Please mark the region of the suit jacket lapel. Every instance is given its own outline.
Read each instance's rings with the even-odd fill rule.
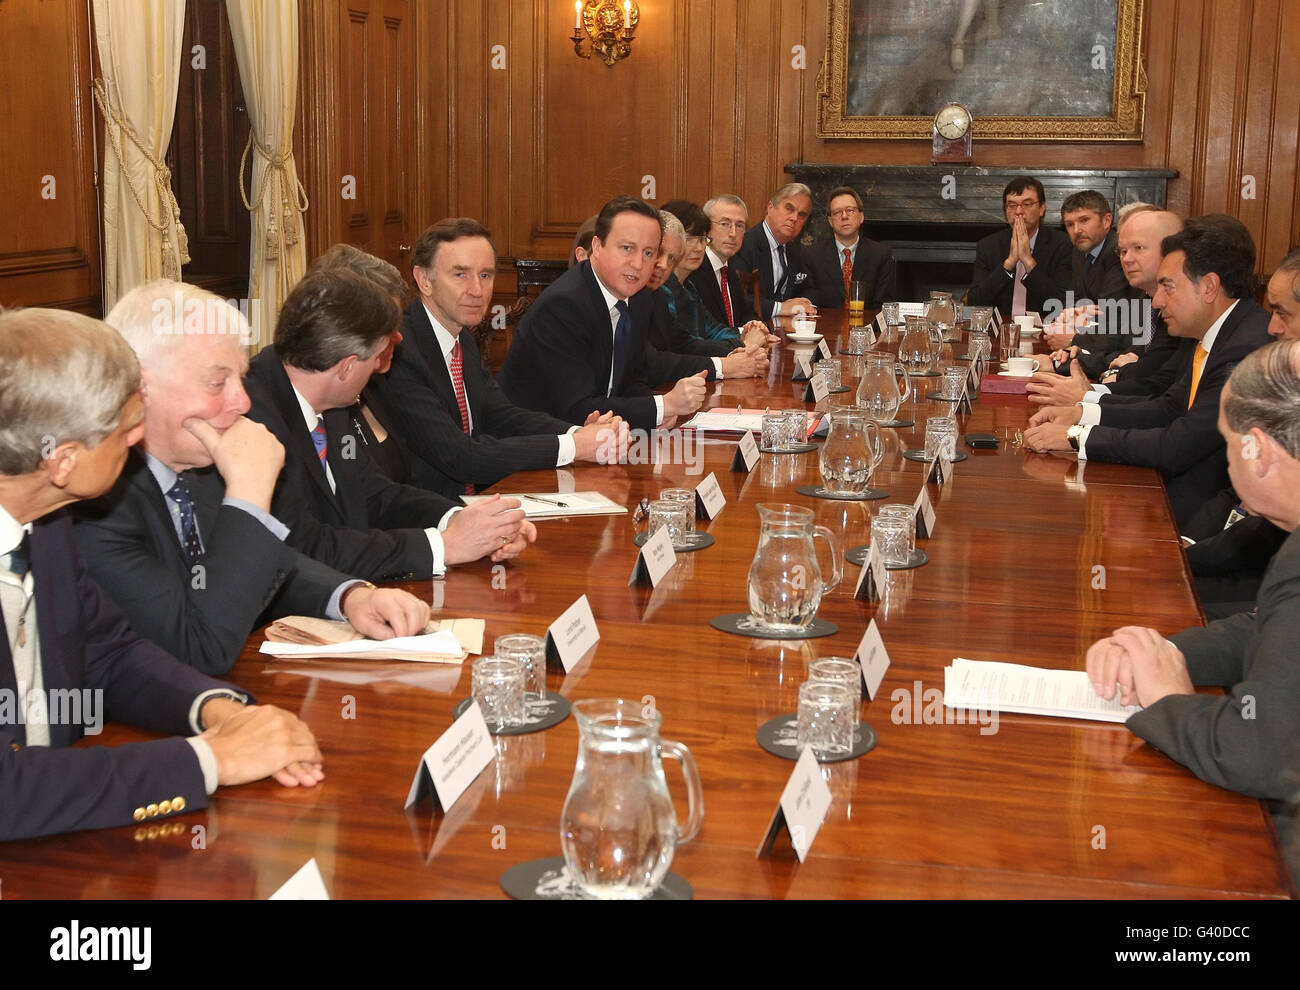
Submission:
[[[455,421],[459,422],[459,409],[446,361],[443,356],[437,335],[421,300],[417,299],[408,309],[409,317],[405,327],[411,331],[415,343],[426,365],[430,383]],[[462,356],[465,361],[465,343],[462,339]]]
[[[149,525],[158,537],[157,542],[168,547],[175,563],[186,573],[189,569],[189,564],[182,548],[163,493],[144,459],[136,450],[131,450],[125,472],[129,478],[127,482],[147,505],[149,510]],[[215,524],[215,506],[209,513],[201,510],[200,503],[206,500],[192,487],[191,492],[199,520],[200,532],[205,540]]]
[[[337,506],[334,493],[330,487],[304,419],[296,396],[282,364],[275,356],[273,350],[269,348],[263,353],[268,355],[272,396],[288,428],[290,445],[307,466],[307,472],[311,480],[331,504]],[[333,466],[335,453],[332,442],[327,456]],[[338,474],[335,468],[335,477],[337,482]]]

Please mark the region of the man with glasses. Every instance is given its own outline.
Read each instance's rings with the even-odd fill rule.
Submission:
[[[1062,231],[1040,226],[1047,210],[1043,186],[1035,177],[1019,176],[1010,181],[1004,189],[1003,199],[1008,228],[983,238],[977,243],[973,282],[966,296],[969,305],[994,305],[1005,315],[1020,315],[1045,309],[1050,301],[1056,300],[1056,309],[1060,309],[1071,281],[1072,242]]]
[[[861,235],[865,216],[859,194],[849,186],[842,186],[832,190],[829,197],[828,214],[833,236],[814,245],[807,255],[815,284],[816,300],[821,308],[840,309],[848,298],[850,283],[857,281],[864,283],[866,308],[879,309],[884,301],[896,299],[896,269],[895,260],[888,246]]]
[[[730,327],[738,327],[758,317],[748,293],[744,291],[732,261],[741,246],[746,227],[747,208],[743,200],[733,194],[722,194],[706,201],[704,211],[710,222],[709,241],[705,261],[689,278],[715,322]]]

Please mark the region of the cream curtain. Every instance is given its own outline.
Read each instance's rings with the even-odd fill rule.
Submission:
[[[255,349],[270,342],[281,303],[304,273],[306,264],[302,214],[308,207],[305,190],[297,176],[292,147],[299,65],[299,28],[297,3],[278,0],[225,0],[250,122],[250,136],[241,165],[241,193],[251,214],[250,317],[255,335]],[[244,191],[243,174],[251,151],[252,164],[249,192]]]
[[[161,277],[180,279],[182,266],[189,261],[186,238],[164,159],[169,144],[175,112],[183,38],[184,4],[168,0],[93,0],[95,38],[102,74],[94,83],[95,98],[104,117],[106,144],[103,175],[104,301],[105,312],[125,293],[137,284]]]

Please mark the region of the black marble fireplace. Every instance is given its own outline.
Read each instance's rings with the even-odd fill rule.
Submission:
[[[1042,181],[1048,198],[1045,223],[1061,227],[1060,204],[1069,194],[1090,188],[1104,194],[1115,208],[1137,200],[1165,206],[1167,182],[1179,173],[1166,169],[1109,170],[990,168],[970,166],[881,166],[791,163],[785,169],[796,180],[809,185],[813,195],[813,213],[805,229],[804,241],[830,236],[826,213],[828,192],[841,184],[853,187],[863,199],[867,235],[891,245],[898,265],[898,294],[903,300],[923,298],[931,289],[945,289],[961,295],[971,284],[975,241],[1005,225],[1001,190],[1016,175],[1030,174]]]

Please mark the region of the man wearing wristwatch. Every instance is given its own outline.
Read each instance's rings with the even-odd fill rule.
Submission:
[[[1033,415],[1024,444],[1034,451],[1076,450],[1081,458],[1156,467],[1164,477],[1176,521],[1183,526],[1205,501],[1229,485],[1217,422],[1219,394],[1234,364],[1268,341],[1269,316],[1253,299],[1255,254],[1250,235],[1239,221],[1221,214],[1189,222],[1184,231],[1164,239],[1154,306],[1162,311],[1171,335],[1196,341],[1195,355],[1185,363],[1175,383],[1155,399],[1123,401],[1117,395],[1105,403],[1046,408]]]
[[[0,315],[0,515],[0,841],[150,821],[204,808],[215,788],[272,777],[285,786],[311,786],[322,780],[322,757],[311,731],[295,715],[277,708],[251,705],[248,695],[185,666],[137,634],[86,571],[73,541],[71,520],[62,508],[78,500],[102,495],[116,480],[129,449],[144,433],[139,367],[128,345],[103,323],[68,311],[29,309]],[[70,747],[82,737],[100,732],[105,710],[116,719],[171,737],[113,747]]]

